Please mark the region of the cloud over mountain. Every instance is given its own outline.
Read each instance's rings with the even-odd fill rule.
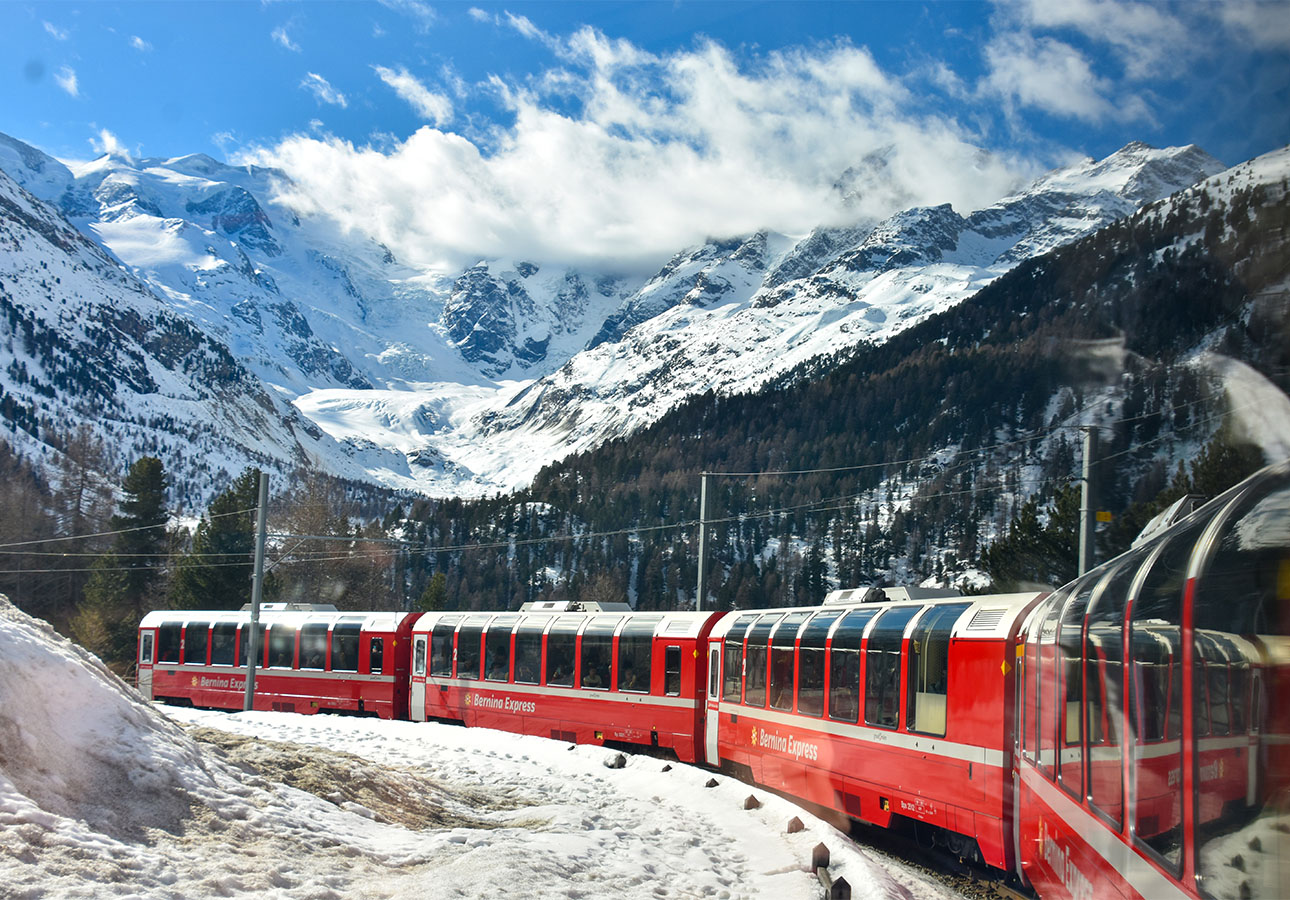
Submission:
[[[947,201],[967,211],[998,197],[1032,170],[1018,160],[981,154],[977,134],[950,117],[925,110],[897,78],[882,70],[868,50],[845,41],[769,53],[745,62],[712,40],[680,52],[654,54],[586,27],[561,40],[510,20],[509,26],[553,49],[556,62],[539,76],[516,82],[496,76],[474,89],[490,91],[510,122],[461,135],[426,126],[393,145],[362,146],[334,137],[299,134],[246,154],[243,160],[282,168],[294,181],[286,199],[302,211],[329,214],[346,227],[379,239],[409,261],[453,267],[500,254],[583,265],[613,259],[648,271],[683,243],[768,229],[799,234],[823,223],[878,219],[911,204]],[[378,75],[434,122],[450,115],[450,104],[403,70],[379,68]],[[867,159],[883,170],[862,193],[839,191],[838,178]]]

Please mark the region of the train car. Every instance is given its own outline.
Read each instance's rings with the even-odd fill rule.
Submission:
[[[1026,593],[985,597],[859,604],[848,601],[814,608],[754,611],[726,616],[709,637],[708,763],[745,771],[756,782],[882,827],[907,820],[922,837],[1006,871],[1012,860],[1010,779],[1014,709],[1014,641],[1023,617],[1043,595]]]
[[[683,761],[695,762],[702,737],[706,669],[701,649],[720,613],[632,612],[626,604],[575,610],[560,604],[528,605],[514,613],[437,613],[424,615],[412,632],[411,717],[414,721],[437,719],[582,743],[634,745],[669,750]]]
[[[1018,873],[1044,897],[1290,897],[1290,626],[1290,467],[1289,463],[1264,470],[1142,545],[1058,590],[1034,609],[1024,624],[1015,650],[1022,664],[1015,766]]]
[[[406,719],[408,710],[410,636],[417,614],[380,612],[340,613],[333,606],[267,603],[261,606],[255,709],[310,713],[325,711]],[[243,709],[250,633],[250,609],[236,611],[156,611],[146,614],[138,629],[138,688],[147,698],[200,708]]]

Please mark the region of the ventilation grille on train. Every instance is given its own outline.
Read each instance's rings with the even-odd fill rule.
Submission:
[[[1006,608],[997,608],[995,609],[982,609],[976,612],[966,627],[969,630],[992,630],[1000,624],[1007,612]]]

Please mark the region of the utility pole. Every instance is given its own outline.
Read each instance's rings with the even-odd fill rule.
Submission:
[[[708,473],[704,472],[701,477],[700,518],[698,545],[698,580],[696,596],[696,611],[701,611],[704,605],[706,576],[706,542]]]
[[[1096,494],[1093,478],[1093,467],[1097,449],[1097,426],[1085,426],[1084,436],[1078,561],[1078,574],[1082,575],[1093,566],[1095,515],[1094,507]]]
[[[256,670],[259,657],[262,651],[258,645],[259,615],[263,591],[264,557],[267,529],[267,509],[269,478],[267,472],[261,471],[259,477],[256,540],[253,576],[251,613],[247,659],[248,666],[244,702],[244,710],[248,711],[253,709]]]

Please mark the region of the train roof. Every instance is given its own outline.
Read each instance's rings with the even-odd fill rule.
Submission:
[[[259,621],[266,625],[286,624],[298,627],[311,623],[344,624],[361,624],[364,630],[383,631],[392,631],[397,629],[407,617],[419,614],[403,612],[341,611],[333,609],[285,609],[278,605],[267,604],[261,610]],[[246,623],[250,621],[250,609],[237,610],[161,610],[149,612],[140,623],[140,628],[154,628],[164,624],[184,624],[192,622],[225,623]]]
[[[657,620],[655,635],[682,638],[697,638],[704,624],[718,614],[713,612],[606,610],[595,611],[587,610],[568,611],[540,608],[517,611],[460,611],[427,613],[414,627],[414,632],[421,633],[429,632],[435,624],[447,618],[452,618],[458,626],[471,618],[475,624],[489,624],[498,617],[504,616],[511,620],[523,620],[549,622],[557,620],[580,619],[585,621],[628,618],[637,621],[653,618]]]
[[[966,604],[967,608],[959,617],[953,631],[953,636],[977,639],[1006,638],[1013,624],[1043,593],[1037,592],[959,597],[945,597],[882,603],[838,602],[818,607],[793,607],[761,610],[757,608],[730,612],[714,627],[711,634],[712,638],[722,638],[728,633],[736,620],[743,616],[780,615],[806,612],[810,614],[848,612],[867,609],[879,611],[896,608],[939,606],[949,604]]]

